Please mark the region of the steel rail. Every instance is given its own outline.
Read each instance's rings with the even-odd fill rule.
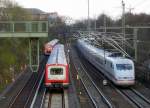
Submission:
[[[74,62],[74,65],[77,70],[78,73],[81,77],[81,81],[83,84],[87,92],[95,107],[97,108],[101,107],[99,104],[99,102],[102,102],[104,104],[105,102],[105,107],[107,103],[107,107],[112,108],[113,108],[113,107],[106,97],[104,95],[98,88],[94,82],[93,83],[92,79],[88,74],[84,68],[79,60],[75,59],[74,60],[72,56],[71,56]],[[82,70],[81,72],[80,68],[76,68],[78,67],[77,64],[80,65],[84,72],[82,74]],[[94,92],[95,89],[96,96],[95,94],[96,98],[95,98],[92,93],[93,92]],[[92,91],[91,93],[89,90],[93,87]],[[75,54],[75,51],[72,53]],[[103,99],[99,99],[100,97]],[[90,87],[91,88],[88,87],[89,85]],[[98,96],[99,98],[97,98]]]
[[[42,108],[44,103],[44,98],[46,95],[46,87],[44,90],[44,94],[43,94],[41,103],[40,108]]]
[[[13,108],[13,107],[17,108],[24,107],[25,108],[31,106],[29,105],[30,103],[28,102],[31,102],[31,97],[32,99],[31,94],[33,97],[34,89],[38,83],[39,83],[37,79],[39,79],[41,74],[43,73],[41,72],[43,71],[39,70],[40,71],[39,75],[36,73],[32,73],[32,74],[29,79],[26,83],[21,89],[18,93],[14,98],[10,104],[9,103],[9,108]],[[46,58],[42,58],[41,62],[40,63],[47,61],[46,60]],[[41,67],[42,69],[42,66]],[[26,96],[23,96],[24,95]]]
[[[12,102],[9,106],[9,108],[13,108],[15,106],[12,106],[16,104],[15,103],[19,97],[20,96],[22,95],[22,91],[23,93],[25,88],[26,90],[26,87],[35,76],[33,75],[35,74],[32,74],[29,80],[25,85],[18,93]],[[21,104],[23,103],[18,103]],[[25,102],[25,104],[26,104],[26,103]],[[23,104],[23,106],[24,106],[24,105]]]
[[[140,93],[137,91],[131,88],[132,89],[123,90],[117,89],[121,92],[119,93],[123,93],[121,94],[128,98],[128,100],[129,100],[134,104],[135,104],[136,107],[141,108],[149,108],[150,106],[150,101]]]
[[[64,89],[63,90],[63,91],[59,93],[57,92],[53,92],[49,91],[43,95],[43,102],[40,107],[41,108],[69,108],[68,101],[68,90]]]

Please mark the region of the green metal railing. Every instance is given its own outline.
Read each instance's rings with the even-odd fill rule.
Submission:
[[[48,21],[0,21],[0,37],[47,37],[48,29]]]

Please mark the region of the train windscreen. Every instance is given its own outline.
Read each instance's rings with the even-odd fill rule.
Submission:
[[[132,70],[132,65],[130,64],[116,64],[117,71],[118,70]]]
[[[51,68],[50,70],[50,74],[53,75],[63,75],[63,68]]]

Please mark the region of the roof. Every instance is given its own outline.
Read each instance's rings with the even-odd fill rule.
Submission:
[[[78,42],[79,42],[81,46],[85,48],[85,51],[86,49],[88,53],[89,51],[89,53],[98,57],[106,58],[108,60],[119,63],[127,62],[131,62],[133,61],[129,59],[119,55],[117,56],[118,55],[114,56],[115,54],[111,52],[106,51],[101,48],[97,48],[93,46],[81,39],[82,40],[78,40]],[[116,54],[118,54],[117,52]]]
[[[51,44],[49,45],[53,46],[58,43],[59,40],[57,39],[53,39],[53,40],[47,43],[47,44]]]
[[[65,54],[64,49],[64,45],[62,44],[57,44],[53,49],[48,59],[47,65],[48,64],[60,64],[67,65],[66,57]]]

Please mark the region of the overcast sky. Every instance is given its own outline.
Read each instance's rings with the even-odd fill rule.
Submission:
[[[44,11],[49,12],[58,12],[59,15],[68,16],[73,18],[74,19],[82,19],[87,18],[87,8],[88,0],[14,0],[17,1],[21,6],[29,8],[38,8]],[[90,17],[91,17],[97,16],[103,13],[105,13],[110,16],[114,18],[119,18],[121,15],[122,10],[121,5],[121,0],[90,0]],[[131,11],[134,13],[138,13],[143,12],[150,14],[150,0],[124,0],[124,1],[126,5],[126,12],[129,12],[129,8],[135,8]]]

